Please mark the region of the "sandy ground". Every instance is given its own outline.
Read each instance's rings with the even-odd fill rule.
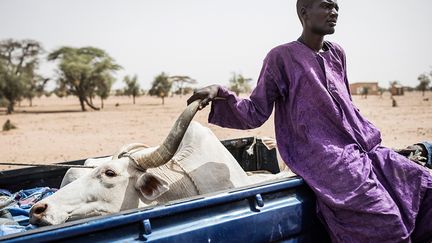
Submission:
[[[185,107],[187,97],[174,97],[165,99],[165,105],[161,106],[161,99],[146,96],[137,98],[135,106],[132,103],[132,99],[127,97],[111,97],[105,101],[105,108],[100,111],[81,112],[77,97],[70,97],[61,99],[56,97],[44,97],[33,100],[33,107],[29,107],[27,102],[22,102],[21,106],[16,108],[16,113],[9,115],[5,115],[4,109],[0,109],[0,126],[8,119],[19,128],[0,132],[0,162],[43,163],[54,163],[112,154],[121,146],[128,143],[139,142],[151,145],[156,145],[163,141],[176,118]],[[432,140],[432,93],[426,93],[424,98],[420,93],[414,92],[396,98],[399,107],[393,108],[388,94],[384,94],[383,97],[371,96],[365,99],[355,95],[354,101],[361,112],[366,117],[381,130],[384,146],[399,148],[421,141]],[[207,123],[209,107],[197,114],[194,119],[210,127],[219,139],[225,139],[252,136],[274,136],[273,115],[261,128],[243,131],[221,128]],[[0,170],[18,168],[10,166],[0,166]],[[99,99],[94,102],[99,105]]]

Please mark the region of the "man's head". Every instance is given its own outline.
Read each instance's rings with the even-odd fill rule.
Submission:
[[[336,22],[337,22],[339,6],[338,5],[337,0],[297,0],[297,13],[299,17],[304,29],[310,31],[315,34],[322,35],[333,34],[335,31]]]

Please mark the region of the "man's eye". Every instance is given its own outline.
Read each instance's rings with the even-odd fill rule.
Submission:
[[[105,171],[105,175],[109,177],[115,177],[117,174],[112,170],[109,169]]]
[[[324,9],[331,10],[333,8],[333,4],[325,3],[324,2],[322,6]]]

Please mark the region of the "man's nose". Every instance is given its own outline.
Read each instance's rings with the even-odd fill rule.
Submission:
[[[330,13],[330,16],[334,18],[337,18],[338,16],[338,10],[335,8],[333,8]]]

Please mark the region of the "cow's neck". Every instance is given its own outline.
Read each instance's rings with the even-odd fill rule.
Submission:
[[[166,164],[157,168],[149,169],[148,171],[160,177],[166,181],[169,185],[169,190],[158,198],[157,201],[160,203],[165,203],[169,201],[192,196],[200,194],[199,192],[189,176],[185,175],[184,170],[177,164],[171,161]]]

